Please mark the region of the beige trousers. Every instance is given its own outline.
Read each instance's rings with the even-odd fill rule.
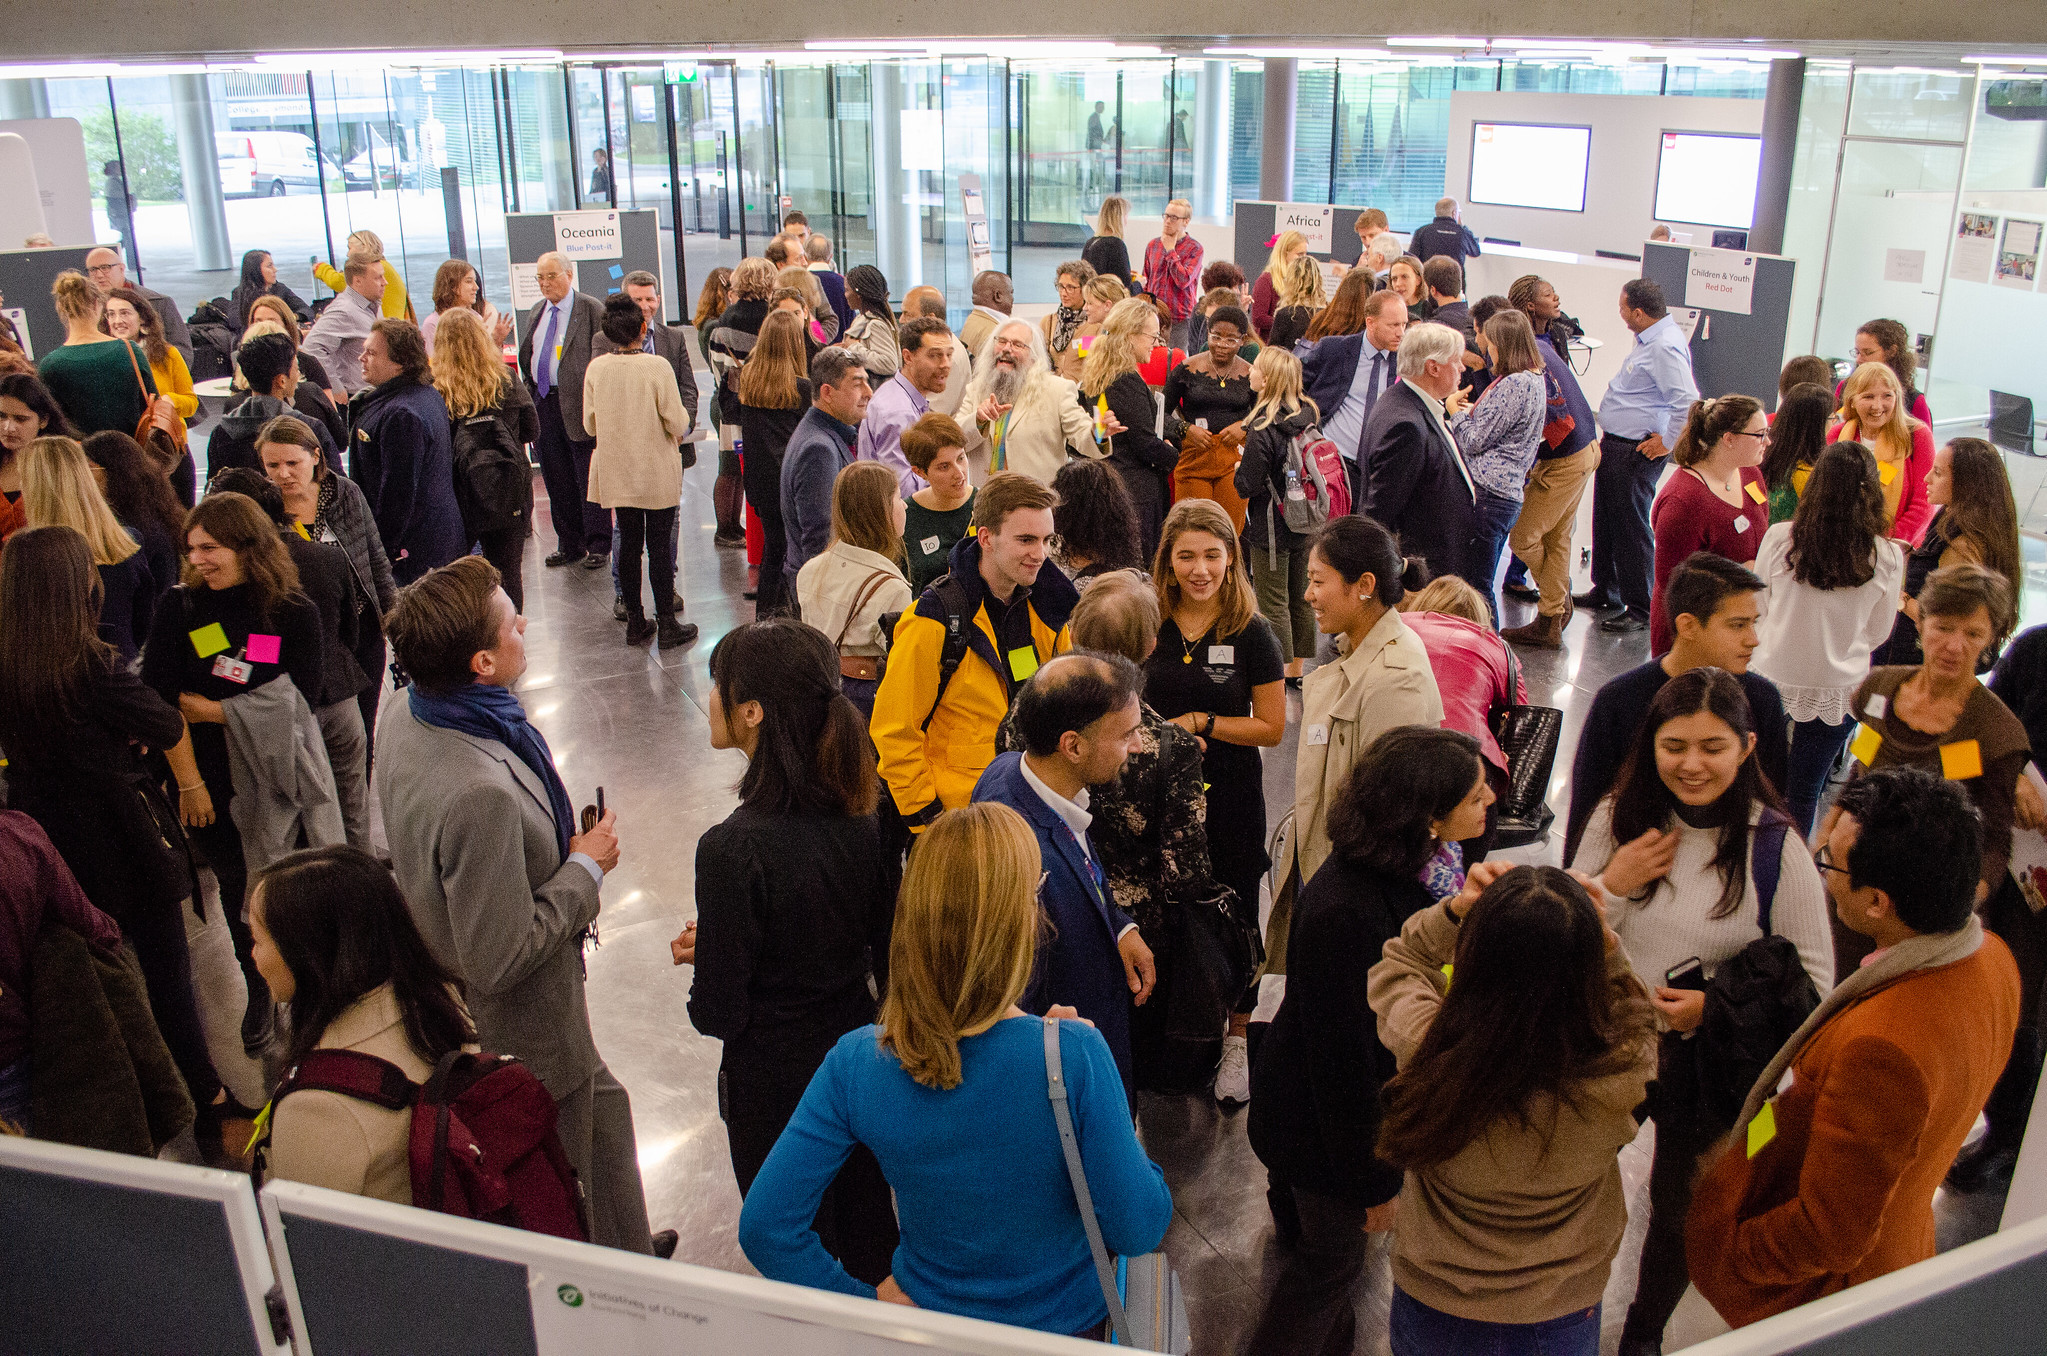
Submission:
[[[1583,493],[1602,457],[1597,441],[1569,456],[1535,462],[1527,483],[1521,512],[1508,537],[1508,545],[1530,570],[1541,596],[1537,611],[1544,616],[1567,615],[1570,609],[1571,551],[1574,521]]]

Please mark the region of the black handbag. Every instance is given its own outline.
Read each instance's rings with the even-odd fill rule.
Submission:
[[[1546,799],[1563,727],[1563,711],[1553,707],[1502,703],[1492,717],[1492,729],[1508,763],[1507,786],[1496,807],[1496,848],[1517,847],[1545,840],[1555,816]],[[1512,648],[1502,643],[1507,652],[1512,690],[1521,688],[1521,669]]]
[[[1204,896],[1167,901],[1164,918],[1165,956],[1158,970],[1171,981],[1161,985],[1166,1006],[1165,1033],[1169,1040],[1217,1041],[1263,958],[1263,944],[1255,920],[1244,919],[1236,894],[1227,887],[1215,883]]]

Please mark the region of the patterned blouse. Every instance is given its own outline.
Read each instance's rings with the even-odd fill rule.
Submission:
[[[1516,373],[1494,381],[1456,427],[1456,438],[1475,484],[1494,496],[1516,502],[1522,501],[1527,474],[1541,445],[1543,428],[1547,418],[1545,384],[1540,370]]]

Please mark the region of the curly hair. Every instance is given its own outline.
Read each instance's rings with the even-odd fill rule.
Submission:
[[[1053,488],[1060,498],[1053,515],[1062,561],[1077,560],[1097,569],[1141,569],[1138,553],[1139,536],[1135,508],[1120,477],[1105,461],[1089,458],[1074,458],[1061,467],[1054,477]]]

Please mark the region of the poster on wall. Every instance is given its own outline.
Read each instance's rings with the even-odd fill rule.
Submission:
[[[1950,266],[1950,277],[1957,280],[1984,283],[1990,281],[1996,253],[1997,218],[1994,214],[1964,212],[1960,218]]]
[[[1283,203],[1278,205],[1275,218],[1275,234],[1283,234],[1290,230],[1299,230],[1306,239],[1308,251],[1312,254],[1329,254],[1332,249],[1334,209],[1326,204]]]
[[[623,255],[622,231],[618,212],[614,210],[553,213],[555,248],[573,263],[588,260],[619,260]]]
[[[538,282],[538,263],[510,263],[509,270],[511,296],[514,310],[522,314],[540,304],[544,297]]]
[[[1690,249],[1684,305],[1701,309],[1744,315],[1750,314],[1756,268],[1755,255],[1733,250],[1696,248]]]
[[[1995,281],[1997,285],[2032,291],[2037,277],[2042,230],[2042,222],[2007,217],[1997,258]]]

